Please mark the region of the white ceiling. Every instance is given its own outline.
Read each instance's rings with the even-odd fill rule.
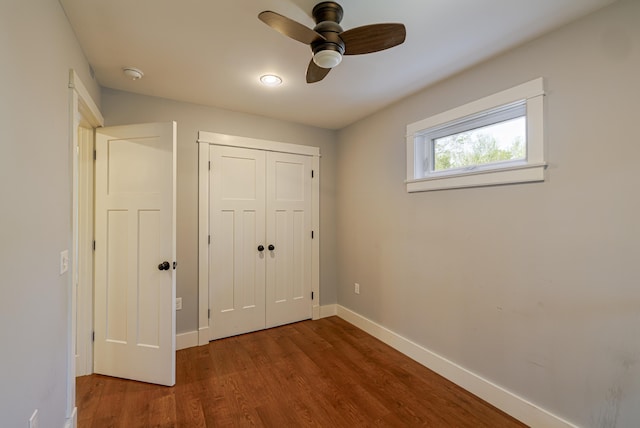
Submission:
[[[322,82],[306,84],[305,73],[311,54],[309,47],[282,35],[258,20],[257,15],[264,10],[272,10],[313,28],[311,11],[317,0],[60,0],[100,85],[104,87],[249,113],[332,129],[339,129],[379,109],[452,74],[613,2],[607,0],[341,0],[345,15],[341,25],[344,30],[371,23],[402,22],[407,28],[406,43],[395,48],[367,55],[347,56]],[[266,73],[274,73],[283,77],[284,83],[275,89],[260,86],[258,77]],[[127,80],[121,71],[124,66],[139,67],[146,75],[139,81]]]

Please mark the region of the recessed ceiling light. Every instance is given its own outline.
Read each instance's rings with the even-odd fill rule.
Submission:
[[[268,86],[277,86],[281,84],[282,84],[282,78],[276,75],[268,74],[267,75],[263,75],[260,77],[260,81],[263,85]]]

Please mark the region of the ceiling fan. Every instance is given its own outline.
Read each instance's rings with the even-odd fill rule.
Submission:
[[[315,83],[325,78],[332,68],[340,63],[343,55],[355,55],[371,53],[387,49],[403,43],[407,34],[404,24],[394,23],[371,24],[344,31],[339,24],[343,17],[343,9],[337,2],[325,1],[317,4],[313,9],[312,13],[316,26],[312,29],[291,19],[272,11],[264,11],[257,15],[259,19],[277,31],[293,39],[309,45],[313,53],[313,57],[308,66],[306,76],[307,83]]]

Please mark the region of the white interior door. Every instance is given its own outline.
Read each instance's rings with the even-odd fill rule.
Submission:
[[[265,232],[264,216],[265,208],[265,152],[258,150],[219,146],[212,146],[210,152],[210,196],[211,208],[210,212],[211,250],[209,254],[210,305],[211,311],[211,340],[265,328],[265,250],[260,251],[259,246],[267,246],[264,242]]]
[[[274,152],[268,152],[267,157],[267,169],[266,183],[267,195],[266,218],[267,244],[275,249],[267,253],[266,302],[266,328],[272,327],[311,318],[312,314],[311,288],[312,282],[312,235],[311,201],[312,181],[312,158],[308,156]]]
[[[175,385],[175,272],[173,263],[175,259],[176,135],[176,123],[172,122],[99,128],[96,132],[95,283],[95,322],[94,371],[101,374],[166,385]]]

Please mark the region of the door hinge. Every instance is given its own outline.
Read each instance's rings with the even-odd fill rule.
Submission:
[[[93,159],[96,160],[97,160],[97,152],[95,149],[93,152]]]
[[[208,319],[212,318],[210,316],[210,312],[211,312],[209,308],[208,311]]]
[[[211,235],[208,235],[208,243],[210,246],[211,240]]]
[[[208,161],[208,169],[211,170],[211,161]]]
[[[93,251],[95,251],[96,247],[96,242],[97,241],[93,240],[92,247],[93,247]]]
[[[92,342],[95,342],[95,331],[92,331]]]
[[[311,239],[314,239],[314,231],[311,231]]]
[[[312,290],[311,295],[311,300],[314,300],[314,293]]]
[[[311,177],[314,178],[314,170],[311,170]]]

